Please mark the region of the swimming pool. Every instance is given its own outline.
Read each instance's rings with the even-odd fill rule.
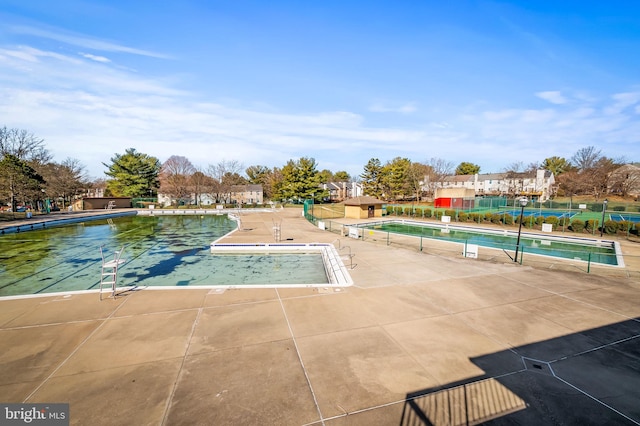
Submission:
[[[251,253],[252,257],[248,256],[232,259],[213,255],[210,251],[211,242],[237,229],[237,223],[225,214],[215,215],[182,214],[178,215],[131,215],[107,219],[90,220],[30,231],[0,235],[0,297],[17,295],[44,294],[59,292],[97,290],[100,279],[101,262],[100,245],[109,253],[124,246],[123,258],[127,261],[118,274],[118,285],[143,287],[172,286],[196,287],[200,286],[283,285],[325,285],[330,282],[326,276],[320,281],[317,271],[325,274],[322,256],[311,256],[301,252],[279,257]]]
[[[247,243],[223,244],[215,242],[211,244],[211,253],[222,259],[231,259],[230,265],[235,265],[246,259],[250,259],[247,268],[254,269],[255,274],[264,273],[260,260],[266,264],[267,268],[272,270],[273,279],[288,286],[348,286],[354,284],[339,254],[332,244],[322,243]],[[247,287],[253,284],[250,279],[245,279],[237,285],[233,280],[229,280],[227,286],[232,287],[242,286]],[[258,258],[258,263],[252,260]],[[306,258],[313,260],[305,262]],[[259,286],[264,287],[264,283]]]
[[[440,240],[467,245],[472,244],[480,246],[511,251],[515,251],[517,239],[517,231],[470,227],[458,225],[426,223],[405,220],[401,221],[394,220],[356,225],[365,229]],[[550,235],[544,235],[522,232],[520,242],[523,255],[532,254],[597,263],[612,266],[625,266],[618,244],[614,241],[598,240],[583,238],[565,237]]]

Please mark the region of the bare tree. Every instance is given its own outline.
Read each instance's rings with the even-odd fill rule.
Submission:
[[[13,128],[9,130],[6,126],[0,129],[0,156],[11,154],[21,160],[26,161],[32,165],[41,165],[51,161],[52,157],[48,151],[44,148],[44,139],[39,138],[26,130]]]
[[[593,146],[583,148],[579,149],[571,158],[572,165],[576,167],[579,171],[583,171],[594,167],[599,159],[602,158],[601,151],[597,149]]]
[[[202,195],[207,193],[207,189],[213,187],[213,179],[205,174],[200,168],[196,168],[196,170],[191,176],[191,185],[195,196],[195,200],[197,205],[201,205],[202,201]]]
[[[542,168],[541,164],[538,162],[531,162],[525,167],[524,171],[530,173],[535,173]]]
[[[429,167],[427,171],[426,181],[429,194],[433,195],[437,187],[442,187],[446,177],[452,175],[455,167],[453,163],[440,158],[431,158],[427,164]]]
[[[422,189],[425,177],[428,173],[431,168],[427,165],[422,163],[416,162],[411,162],[407,173],[407,177],[410,189],[412,190],[415,195],[416,201],[421,201],[423,191]]]
[[[525,168],[524,164],[522,161],[518,161],[510,164],[505,168],[503,170],[504,172],[509,174],[510,173],[515,174],[523,172]]]
[[[196,170],[190,161],[186,157],[174,155],[170,157],[161,166],[159,175],[160,181],[161,192],[168,194],[180,201],[191,199],[190,185],[192,176]]]
[[[610,176],[609,184],[610,191],[619,194],[623,197],[627,197],[631,191],[637,188],[640,188],[640,167],[630,164],[625,164],[612,172]]]
[[[525,174],[523,171],[525,168],[523,161],[518,161],[520,162],[515,162],[509,165],[504,169],[505,177],[508,186],[507,191],[510,195],[514,196],[519,193],[522,193],[524,185],[524,180]]]
[[[72,203],[74,199],[83,195],[90,186],[84,165],[77,159],[68,158],[60,163],[49,163],[41,167],[42,174],[46,181],[45,190],[45,195],[55,200],[62,199],[62,208]]]
[[[244,167],[241,163],[236,160],[223,160],[216,164],[210,164],[207,169],[207,175],[213,179],[211,183],[210,194],[217,202],[230,199],[230,191],[229,176],[238,175],[243,171]]]
[[[581,172],[582,177],[585,182],[585,187],[589,188],[589,192],[598,200],[602,196],[608,192],[610,186],[610,182],[613,172],[621,166],[617,161],[606,157],[600,157],[594,164],[592,167]]]

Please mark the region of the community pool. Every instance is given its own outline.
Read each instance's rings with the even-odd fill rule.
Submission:
[[[396,220],[363,224],[357,226],[370,230],[442,240],[466,245],[470,244],[509,251],[515,251],[517,243],[517,231],[489,229],[482,229],[457,225],[441,224],[428,224],[412,221],[399,221]],[[549,256],[559,258],[584,261],[614,266],[625,266],[618,245],[612,241],[534,234],[527,232],[521,232],[520,251],[522,257],[531,254]]]
[[[100,280],[102,259],[99,246],[103,246],[107,254],[124,247],[123,259],[127,262],[119,269],[118,286],[156,287],[161,286],[302,286],[325,285],[329,282],[322,254],[314,251],[276,254],[251,251],[233,256],[220,256],[210,253],[211,242],[237,229],[236,222],[225,215],[197,215],[131,215],[108,219],[88,220],[44,229],[0,235],[0,296],[27,295],[74,291],[97,290]]]

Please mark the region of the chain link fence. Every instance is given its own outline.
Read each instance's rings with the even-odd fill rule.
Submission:
[[[385,246],[394,246],[440,256],[463,258],[470,258],[481,261],[500,263],[516,262],[521,265],[558,271],[591,273],[599,275],[632,278],[640,280],[640,241],[617,237],[612,238],[615,242],[621,245],[623,266],[613,266],[603,263],[603,256],[616,256],[616,254],[598,254],[598,259],[578,248],[561,253],[564,257],[556,257],[534,253],[522,244],[518,245],[509,243],[498,244],[492,243],[493,247],[478,246],[464,239],[449,238],[445,240],[419,235],[409,235],[401,233],[369,228],[348,223],[342,218],[325,216],[317,217],[308,212],[304,215],[310,222],[322,229],[340,236],[354,238],[374,244]],[[515,253],[518,248],[517,260]]]

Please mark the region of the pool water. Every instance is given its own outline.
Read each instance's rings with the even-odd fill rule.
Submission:
[[[236,229],[236,222],[223,215],[178,215],[174,216],[127,216],[104,220],[93,220],[32,231],[0,235],[0,296],[22,295],[97,289],[100,280],[101,264],[100,246],[103,245],[107,256],[124,246],[123,258],[128,261],[118,272],[118,286],[208,286],[220,284],[243,285],[270,282],[285,284],[293,281],[298,284],[321,283],[327,280],[321,257],[305,254],[270,256],[250,255],[233,257],[215,256],[210,253],[211,242]]]
[[[515,251],[517,239],[516,233],[496,232],[483,232],[478,230],[458,228],[454,226],[444,226],[432,227],[415,223],[399,222],[392,221],[361,226],[368,229],[435,239],[507,250]],[[609,265],[618,265],[618,257],[612,243],[592,244],[585,240],[581,241],[576,238],[571,241],[544,237],[538,235],[534,236],[523,232],[520,241],[523,256],[527,254],[533,254],[550,256],[568,259],[587,261]]]
[[[270,276],[269,284],[321,284],[329,282],[325,271],[322,255],[318,253],[271,253],[267,254],[218,254],[208,256],[211,260],[207,263],[213,267],[212,282],[233,286],[265,284],[265,276]]]

